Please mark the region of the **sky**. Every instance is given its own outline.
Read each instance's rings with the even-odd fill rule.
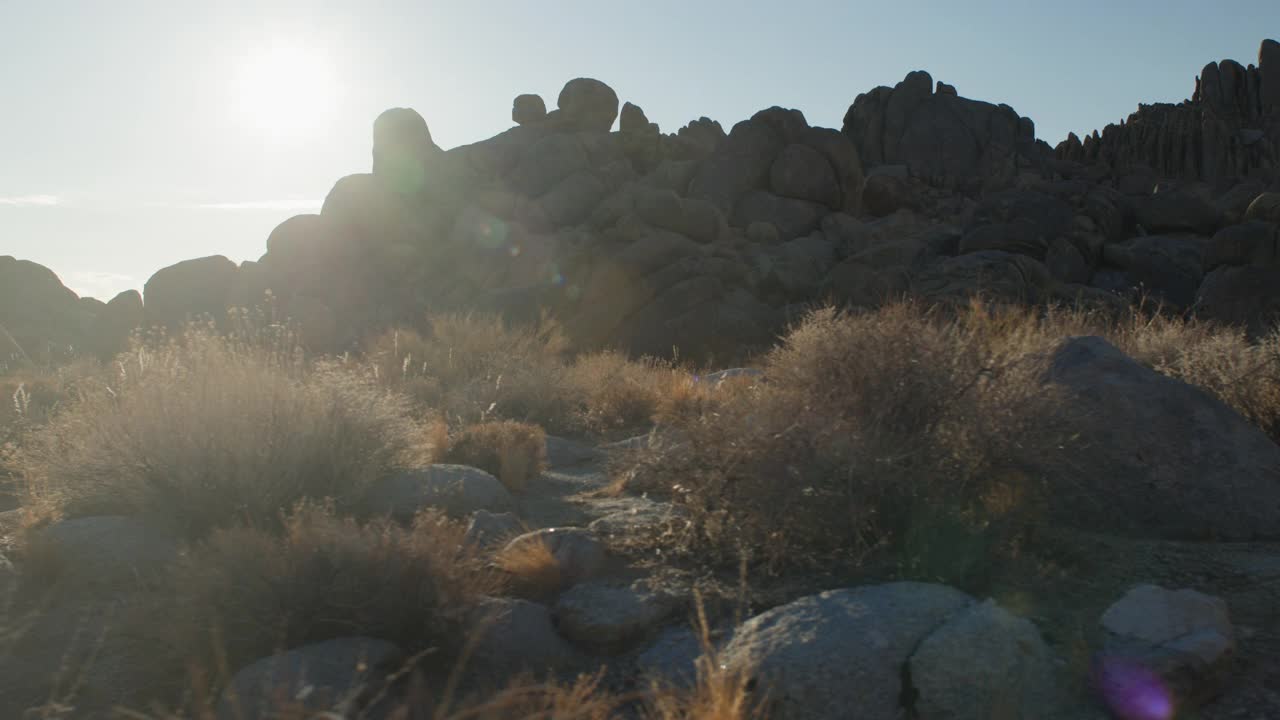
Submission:
[[[238,262],[260,258],[270,229],[293,214],[316,211],[337,178],[369,169],[372,120],[387,107],[413,106],[426,118],[437,144],[448,148],[485,139],[509,127],[511,100],[520,93],[539,93],[551,108],[563,83],[580,75],[604,80],[669,133],[701,115],[718,120],[726,129],[762,108],[778,105],[802,110],[811,124],[838,128],[856,95],[922,68],[972,98],[1007,104],[1036,121],[1037,136],[1055,146],[1071,130],[1081,135],[1128,116],[1140,102],[1178,102],[1192,94],[1195,77],[1207,62],[1227,58],[1253,63],[1263,36],[1280,37],[1280,1],[1226,0],[1217,6],[1180,0],[1078,0],[1074,3],[959,0],[791,0],[497,1],[379,0],[305,3],[274,0],[0,0],[0,253],[46,264],[79,294],[108,299],[121,290],[141,287],[154,270],[185,259],[220,253]]]

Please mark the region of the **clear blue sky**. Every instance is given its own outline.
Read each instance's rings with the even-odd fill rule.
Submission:
[[[551,106],[564,81],[582,75],[603,79],[668,132],[703,114],[729,126],[770,104],[801,109],[813,124],[837,127],[856,95],[922,68],[974,98],[1007,103],[1036,121],[1038,136],[1054,145],[1070,131],[1083,133],[1129,115],[1138,103],[1186,99],[1203,64],[1228,57],[1254,63],[1261,38],[1280,36],[1280,0],[1236,0],[1216,5],[1178,0],[1035,2],[793,0],[763,2],[711,0],[578,1],[416,0],[319,3],[226,0],[0,0],[0,252],[48,264],[75,290],[101,297],[142,284],[153,270],[182,259],[216,253],[240,260],[259,258],[271,227],[292,214],[316,208],[337,177],[369,168],[371,120],[387,106],[413,106],[425,116],[439,145],[450,147],[483,139],[510,126],[510,99],[522,92],[540,92]]]

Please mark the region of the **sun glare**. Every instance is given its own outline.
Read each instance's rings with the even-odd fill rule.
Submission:
[[[248,128],[276,141],[313,139],[325,129],[337,105],[338,86],[331,66],[324,55],[308,48],[292,45],[277,45],[245,56],[240,66],[237,86],[239,118]]]

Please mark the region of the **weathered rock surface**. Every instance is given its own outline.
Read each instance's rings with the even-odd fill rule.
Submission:
[[[1077,337],[1064,340],[1054,352],[1045,382],[1065,392],[1064,399],[1082,412],[1078,428],[1083,446],[1069,458],[1046,458],[1047,470],[1055,475],[1051,508],[1062,522],[1092,529],[1132,532],[1154,537],[1248,539],[1280,536],[1276,518],[1280,508],[1280,448],[1260,430],[1207,392],[1146,368],[1099,337]]]
[[[674,599],[637,587],[617,586],[596,582],[578,584],[560,595],[553,609],[553,615],[559,632],[579,647],[605,652],[620,653],[632,647],[651,633],[679,607]]]
[[[218,718],[228,720],[277,717],[277,713],[304,709],[314,712],[332,711],[355,715],[382,689],[388,676],[399,668],[405,657],[392,643],[371,638],[353,637],[335,639],[298,648],[257,661],[237,672],[220,698],[216,712]]]
[[[1136,699],[1134,693],[1155,693],[1154,702],[1172,707],[1193,707],[1213,697],[1230,677],[1236,649],[1235,631],[1224,600],[1189,589],[1174,591],[1152,585],[1138,585],[1105,611],[1100,621],[1106,634],[1095,674],[1103,699],[1122,716]]]
[[[799,720],[827,720],[847,716],[854,707],[865,720],[893,720],[902,711],[903,667],[922,641],[954,614],[971,605],[973,599],[948,587],[918,583],[893,583],[885,585],[830,591],[797,600],[754,617],[741,626],[724,650],[723,661],[730,670],[752,672],[761,691],[767,693],[772,708],[779,716]]]
[[[514,506],[514,499],[500,481],[482,470],[461,465],[435,464],[420,469],[402,472],[375,483],[368,491],[365,502],[369,512],[388,515],[398,520],[407,521],[424,508],[437,508],[455,517],[465,517],[481,510],[498,512]]]
[[[94,516],[62,520],[39,531],[32,540],[42,557],[42,571],[55,573],[48,579],[71,587],[104,589],[134,586],[156,580],[178,556],[179,541],[172,533],[133,517],[123,516]]]

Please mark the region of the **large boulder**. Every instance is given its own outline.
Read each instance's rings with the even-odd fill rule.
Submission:
[[[454,517],[465,517],[482,510],[493,512],[505,510],[514,506],[514,499],[502,483],[485,471],[461,465],[435,464],[421,468],[401,472],[376,482],[368,491],[365,500],[368,511],[404,521],[411,520],[420,510],[436,507]]]
[[[716,206],[707,201],[691,198],[681,198],[672,190],[641,189],[636,194],[634,207],[637,215],[646,222],[657,227],[677,232],[699,242],[713,242],[721,236],[726,226],[725,219]]]
[[[388,678],[406,661],[403,653],[391,642],[365,637],[348,637],[324,641],[259,660],[238,671],[222,694],[217,706],[216,717],[220,720],[243,720],[298,716],[304,709],[308,714],[334,711],[355,717],[384,687]]]
[[[1225,221],[1222,212],[1200,194],[1184,188],[1160,190],[1146,197],[1138,198],[1133,201],[1136,222],[1150,233],[1196,233],[1207,235],[1214,233]]]
[[[29,542],[29,550],[40,555],[42,571],[52,573],[45,581],[58,583],[65,587],[106,589],[123,587],[158,578],[178,556],[178,539],[168,530],[130,516],[90,516],[59,521],[35,533]]]
[[[559,632],[578,646],[602,652],[619,653],[633,647],[651,633],[679,607],[673,598],[635,586],[617,586],[596,582],[579,584],[560,595],[553,609],[554,618]]]
[[[1154,300],[1179,309],[1188,307],[1194,303],[1197,291],[1203,278],[1203,267],[1205,263],[1206,242],[1203,238],[1192,235],[1148,235],[1104,246],[1102,255],[1105,262],[1126,272],[1130,283],[1148,291]]]
[[[540,122],[545,119],[547,112],[545,104],[541,96],[534,94],[522,94],[513,99],[512,116],[512,121],[519,125],[525,125]]]
[[[598,80],[589,78],[576,78],[568,82],[561,91],[557,100],[558,114],[557,122],[567,129],[595,132],[609,132],[619,114],[618,97],[615,91],[606,84]]]
[[[820,152],[809,146],[797,143],[789,145],[782,150],[774,161],[770,173],[770,189],[779,196],[822,204],[837,210],[843,205],[843,195],[834,168]]]
[[[1252,334],[1261,336],[1271,331],[1280,319],[1280,270],[1249,266],[1230,267],[1224,266],[1215,269],[1207,274],[1199,289],[1196,304],[1197,315],[1203,318],[1246,327]]]
[[[1100,337],[1076,337],[1065,340],[1053,351],[1045,382],[1074,407],[1080,446],[1068,459],[1046,459],[1045,471],[1053,478],[1051,508],[1060,521],[1089,529],[1129,532],[1151,537],[1252,539],[1280,537],[1280,524],[1275,523],[1280,507],[1280,448],[1256,427],[1207,392],[1144,367]]]
[[[762,190],[756,190],[745,194],[737,202],[732,219],[733,225],[745,228],[756,222],[770,223],[778,229],[780,239],[788,240],[805,235],[817,229],[823,217],[829,210],[823,205],[809,201],[784,197]]]
[[[910,682],[916,693],[914,708],[919,717],[976,720],[999,717],[1029,720],[1052,717],[1064,698],[1057,690],[1053,657],[1034,624],[1003,609],[991,599],[963,609],[921,642],[909,661]]]
[[[751,191],[765,189],[776,157],[787,144],[798,140],[808,125],[800,111],[780,109],[775,107],[758,112],[749,119],[736,124],[725,139],[717,144],[714,153],[701,164],[690,182],[689,196],[708,200],[727,215],[732,215],[738,198]]]
[[[1249,205],[1245,214],[1245,220],[1257,220],[1280,224],[1280,192],[1266,192],[1257,196]]]
[[[1163,707],[1193,708],[1218,693],[1232,674],[1236,648],[1235,632],[1226,604],[1222,599],[1188,589],[1174,591],[1153,585],[1138,585],[1107,609],[1100,619],[1105,636],[1095,671],[1099,687],[1107,704],[1121,716],[1130,716],[1134,703],[1144,696],[1147,701]]]
[[[426,187],[426,179],[432,161],[441,151],[432,139],[427,124],[420,114],[410,108],[393,108],[385,111],[376,118],[373,127],[372,174],[394,191],[407,194],[417,193]]]
[[[118,294],[102,308],[93,322],[88,339],[88,348],[104,360],[110,359],[127,348],[130,336],[136,330],[143,326],[145,319],[144,307],[141,294],[136,290],[127,290]]]
[[[935,302],[964,302],[978,294],[1000,301],[1015,302],[1038,302],[1044,298],[1051,284],[1051,277],[1043,264],[1028,256],[995,250],[984,250],[940,260],[913,274],[911,281],[912,294]]]
[[[0,361],[13,357],[20,359],[25,355],[35,362],[57,361],[78,351],[85,336],[85,330],[93,320],[96,311],[81,304],[75,293],[66,287],[52,271],[37,263],[8,256],[0,256],[0,327],[6,332],[0,332]]]
[[[479,674],[500,681],[523,672],[542,674],[569,666],[580,658],[580,654],[557,631],[551,611],[544,605],[524,600],[509,598],[485,598],[477,606],[473,614],[474,639],[474,654],[467,673],[470,677]]]
[[[721,660],[729,671],[751,673],[760,691],[766,694],[774,715],[795,720],[830,720],[847,717],[853,708],[861,720],[894,720],[902,714],[903,668],[922,641],[956,613],[971,605],[974,600],[956,590],[944,586],[907,582],[831,591],[797,600],[754,617],[741,626],[723,651]]]
[[[1270,269],[1280,269],[1280,225],[1258,220],[1253,220],[1226,227],[1216,233],[1205,249],[1204,268],[1209,271],[1221,265],[1234,266],[1250,265]]]
[[[206,316],[219,320],[224,319],[230,294],[236,280],[237,265],[221,255],[183,261],[158,271],[145,283],[143,292],[146,320],[151,325],[174,327],[188,320]]]

